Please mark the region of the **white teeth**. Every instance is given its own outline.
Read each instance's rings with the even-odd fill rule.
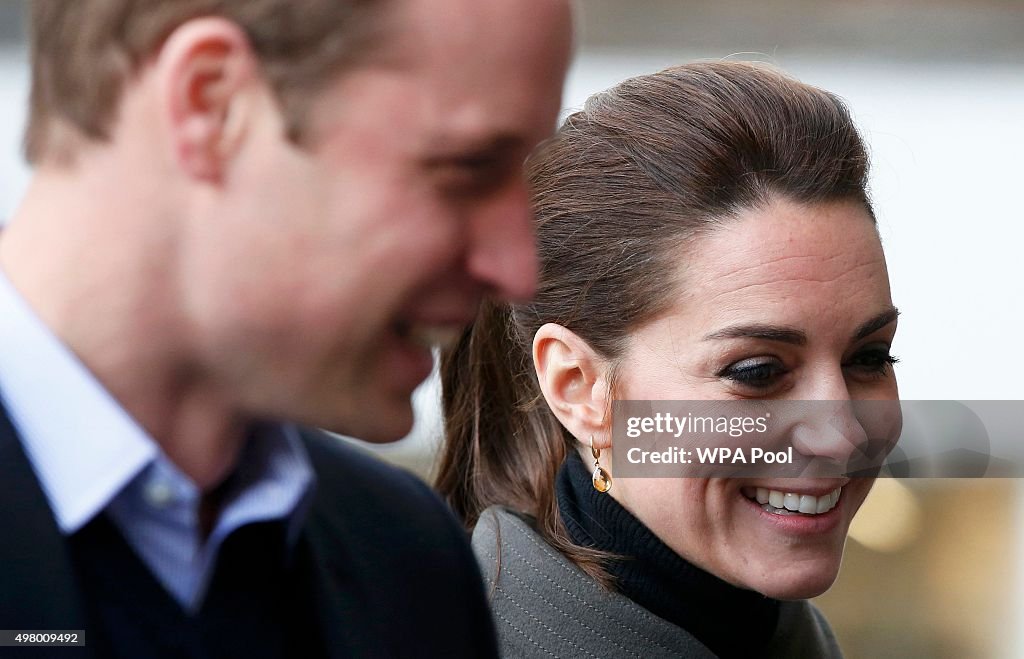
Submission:
[[[826,513],[835,507],[840,497],[841,487],[821,496],[803,495],[758,487],[751,497],[748,489],[747,493],[749,498],[754,498],[767,511],[776,514],[803,514],[812,515]]]
[[[409,331],[409,340],[425,348],[432,348],[437,347],[443,349],[453,346],[457,342],[461,335],[463,330],[462,326],[437,326],[415,325]]]

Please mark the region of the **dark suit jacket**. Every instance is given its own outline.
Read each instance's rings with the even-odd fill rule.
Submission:
[[[319,432],[304,431],[302,436],[318,479],[315,500],[300,537],[314,557],[315,599],[329,657],[497,657],[492,626],[482,582],[464,532],[445,505],[420,480]],[[5,411],[0,406],[0,630],[86,630],[85,649],[62,648],[53,650],[0,648],[0,656],[28,656],[90,657],[84,594],[77,585],[65,538],[61,535],[45,497]]]

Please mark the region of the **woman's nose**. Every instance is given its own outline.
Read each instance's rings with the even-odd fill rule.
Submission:
[[[807,409],[801,422],[797,424],[792,433],[792,441],[794,449],[801,454],[810,457],[827,459],[836,463],[846,473],[846,466],[855,462],[860,457],[868,443],[868,435],[863,425],[857,416],[853,401],[847,400],[815,400],[805,402]]]

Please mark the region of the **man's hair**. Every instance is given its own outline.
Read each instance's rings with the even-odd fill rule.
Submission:
[[[109,138],[126,83],[177,27],[189,20],[205,16],[218,16],[234,22],[246,33],[266,77],[282,105],[291,139],[300,138],[309,97],[347,64],[367,50],[374,41],[386,0],[32,0],[30,33],[32,44],[32,83],[29,120],[24,145],[28,162],[74,156],[75,144],[83,140],[102,141]]]

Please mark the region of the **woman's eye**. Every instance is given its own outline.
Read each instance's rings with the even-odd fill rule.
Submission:
[[[844,365],[848,369],[852,369],[865,374],[879,376],[889,373],[894,365],[899,361],[897,357],[891,355],[887,346],[876,347],[864,349],[857,353]]]
[[[743,360],[732,364],[721,371],[718,375],[745,387],[756,389],[768,389],[775,385],[781,377],[788,372],[780,360],[773,358],[757,357]]]

